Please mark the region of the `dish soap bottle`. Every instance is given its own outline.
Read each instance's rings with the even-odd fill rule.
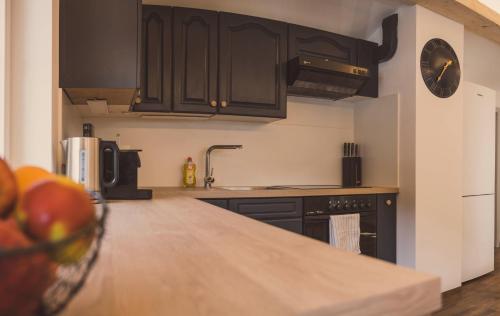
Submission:
[[[196,164],[194,163],[193,162],[191,157],[188,157],[186,162],[183,167],[183,181],[184,187],[195,187],[196,185]]]

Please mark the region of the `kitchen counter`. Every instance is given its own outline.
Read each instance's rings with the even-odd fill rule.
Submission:
[[[183,196],[187,196],[199,199],[254,198],[285,197],[319,196],[326,195],[347,195],[370,194],[399,193],[398,188],[392,187],[371,187],[349,188],[317,189],[269,189],[247,190],[229,190],[215,187],[211,189],[205,189],[202,187],[191,188],[175,187],[157,187],[153,189],[154,197]]]
[[[99,259],[82,291],[61,315],[125,316],[130,315],[362,315],[425,315],[440,308],[440,278],[371,258],[334,249],[321,242],[247,218],[186,196],[172,195],[148,201],[134,201],[112,202],[107,231]]]

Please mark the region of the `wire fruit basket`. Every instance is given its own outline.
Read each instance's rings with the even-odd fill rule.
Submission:
[[[84,256],[76,262],[57,266],[55,273],[55,279],[50,286],[45,292],[35,315],[40,316],[51,316],[60,313],[77,294],[84,285],[89,274],[97,260],[105,232],[106,222],[109,212],[109,208],[105,200],[101,196],[97,197],[96,212],[97,220],[91,224],[61,240],[49,242],[39,242],[28,247],[18,248],[0,249],[0,261],[18,259],[22,256],[31,256],[42,253],[50,255],[83,239],[88,239],[93,235],[91,244]]]

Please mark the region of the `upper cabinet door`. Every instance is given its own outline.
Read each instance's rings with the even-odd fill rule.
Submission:
[[[140,94],[141,102],[134,105],[134,111],[143,111],[166,112],[171,111],[172,99],[172,8],[163,6],[158,6],[144,5],[142,8],[142,36],[141,67],[141,87]]]
[[[218,13],[214,11],[182,8],[174,8],[174,99],[173,108],[175,112],[215,113],[217,105],[217,70],[218,64],[217,39]]]
[[[237,14],[220,13],[219,40],[220,55],[219,78],[219,95],[220,103],[219,112],[225,114],[283,118],[286,117],[286,92],[287,28],[285,23]]]
[[[326,58],[340,62],[348,63],[354,65],[356,64],[356,39],[347,37],[341,35],[320,30],[289,24],[289,32],[288,49],[289,59],[292,59],[300,55],[306,55]]]
[[[60,0],[60,88],[111,88],[118,89],[131,88],[138,89],[138,23],[141,4],[139,0]]]

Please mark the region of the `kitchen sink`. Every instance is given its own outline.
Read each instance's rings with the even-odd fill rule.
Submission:
[[[258,186],[218,186],[220,187],[215,187],[213,188],[219,189],[235,191],[244,191],[263,190],[267,190],[272,189],[272,187]]]

